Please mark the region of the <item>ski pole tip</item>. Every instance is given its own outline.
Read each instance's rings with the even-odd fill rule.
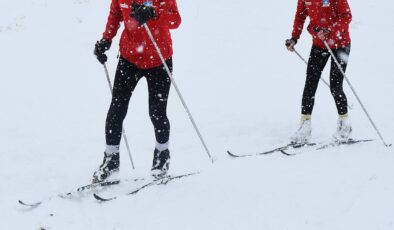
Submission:
[[[215,163],[217,159],[215,158],[211,158],[211,163],[214,164]]]

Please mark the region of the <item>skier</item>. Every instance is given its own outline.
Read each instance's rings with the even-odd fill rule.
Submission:
[[[147,23],[171,71],[172,71],[172,43],[170,29],[177,29],[182,21],[177,8],[176,0],[133,0],[133,2],[125,0],[112,0],[106,28],[102,39],[95,44],[94,54],[102,65],[107,61],[106,51],[110,48],[112,40],[116,35],[122,21],[125,28],[122,33],[120,41],[120,56],[115,76],[112,99],[107,115],[105,129],[106,145],[103,162],[93,174],[93,182],[102,182],[119,171],[119,146],[121,139],[123,121],[126,115],[130,98],[139,80],[144,77],[147,81],[149,96],[149,115],[154,127],[156,141],[151,172],[152,176],[159,177],[165,175],[169,169],[170,157],[169,144],[170,124],[166,114],[167,104],[171,81],[148,34],[143,25]]]
[[[349,32],[349,25],[352,19],[351,11],[347,0],[298,0],[297,8],[293,26],[292,37],[286,40],[285,45],[289,51],[294,51],[294,47],[301,35],[306,18],[309,16],[310,22],[307,29],[313,38],[313,43],[310,54],[306,74],[306,80],[302,98],[302,108],[301,123],[299,128],[291,138],[291,143],[306,143],[310,140],[311,134],[311,116],[314,104],[315,95],[321,75],[330,55],[324,43],[325,40],[338,60],[343,70],[345,71],[347,64],[350,51],[351,43]],[[334,141],[345,142],[349,139],[352,129],[348,113],[347,99],[343,89],[343,83],[344,77],[334,62],[331,57],[330,82],[330,89],[336,105],[338,114],[337,129],[333,137]]]

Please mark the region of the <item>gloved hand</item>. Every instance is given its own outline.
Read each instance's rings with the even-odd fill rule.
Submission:
[[[103,38],[99,41],[97,41],[95,45],[94,54],[97,58],[100,63],[104,65],[107,60],[107,55],[104,53],[109,49],[111,45],[111,41],[109,41]]]
[[[325,41],[330,35],[331,31],[330,31],[326,29],[323,29],[319,31],[317,35],[321,40]]]
[[[153,6],[140,5],[140,4],[133,3],[132,6],[132,10],[130,16],[134,18],[138,21],[139,25],[142,25],[156,16],[155,11]]]
[[[329,29],[325,28],[324,28],[315,27],[313,28],[316,33],[317,31],[317,35],[321,40],[325,41],[330,35],[331,31]]]
[[[294,51],[294,47],[297,43],[297,39],[293,38],[289,38],[291,39],[287,39],[285,42],[285,44],[288,50],[293,52]]]

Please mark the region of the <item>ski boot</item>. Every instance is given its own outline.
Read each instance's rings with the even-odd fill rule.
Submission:
[[[343,115],[339,115],[337,123],[337,129],[334,135],[333,136],[333,140],[338,143],[344,143],[348,141],[349,141],[350,138],[349,138],[352,131],[352,128],[350,120],[347,114]]]
[[[162,150],[164,151],[160,151],[157,149],[154,150],[154,155],[153,162],[151,170],[151,175],[156,178],[160,178],[165,176],[167,173],[169,169],[170,157],[170,153],[168,149]]]
[[[102,182],[118,174],[119,170],[119,166],[120,162],[119,161],[119,153],[115,153],[109,154],[105,152],[104,153],[104,158],[102,163],[98,169],[94,172],[92,180],[92,183],[97,183]]]
[[[291,144],[298,145],[302,145],[306,144],[310,141],[311,137],[311,116],[309,115],[302,115],[301,122],[300,126],[294,135],[290,138]]]

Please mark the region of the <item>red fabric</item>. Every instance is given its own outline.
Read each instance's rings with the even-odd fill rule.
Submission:
[[[122,21],[124,22],[125,29],[122,33],[120,41],[120,55],[141,69],[146,69],[153,68],[162,65],[160,58],[144,27],[138,25],[138,23],[135,19],[130,17],[131,9],[131,0],[112,0],[105,32],[103,34],[103,38],[110,41],[115,37]],[[163,55],[166,60],[172,57],[173,52],[172,47],[172,41],[170,33],[170,29],[174,29],[178,28],[181,22],[181,18],[178,11],[176,1],[174,0],[150,0],[153,4],[156,13],[156,17],[147,23]],[[146,0],[134,0],[135,3],[139,4],[143,4]]]
[[[294,38],[299,39],[306,19],[309,15],[310,23],[307,28],[307,29],[313,38],[313,44],[321,48],[326,48],[323,42],[317,37],[317,33],[313,28],[322,28],[329,29],[331,32],[327,42],[331,48],[338,48],[349,45],[351,41],[349,33],[349,25],[352,19],[351,11],[347,0],[328,0],[329,4],[324,7],[324,0],[298,0],[297,10],[294,22],[292,36]]]

